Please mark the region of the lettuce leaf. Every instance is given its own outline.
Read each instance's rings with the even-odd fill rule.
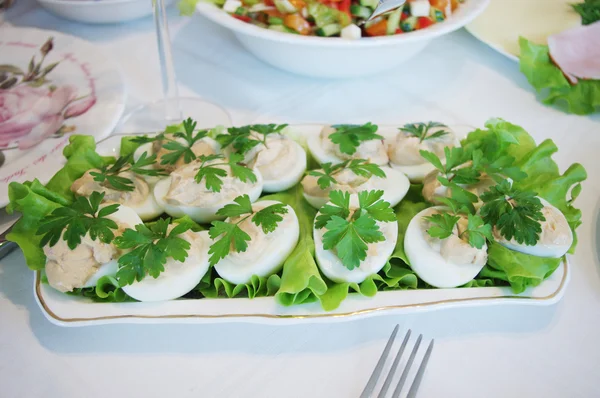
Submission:
[[[556,105],[570,113],[582,115],[594,113],[600,106],[600,80],[580,79],[575,85],[571,85],[559,67],[554,64],[550,58],[548,46],[535,44],[520,36],[519,42],[520,46],[520,69],[529,82],[542,97],[542,102],[551,105]]]
[[[276,273],[267,277],[260,277],[254,274],[248,283],[244,284],[233,284],[219,277],[212,267],[203,278],[199,284],[195,289],[204,297],[211,298],[225,297],[229,298],[240,297],[246,297],[252,299],[256,297],[273,296],[279,290],[280,282],[280,278]]]
[[[120,147],[120,151],[119,155],[123,157],[128,156],[134,153],[141,145],[141,144],[133,141],[133,139],[137,137],[138,136],[125,136],[121,138]]]
[[[119,285],[118,281],[112,276],[104,276],[99,278],[95,287],[81,288],[74,289],[72,292],[67,292],[66,294],[86,297],[96,302],[121,302],[136,301],[136,300],[127,295]]]

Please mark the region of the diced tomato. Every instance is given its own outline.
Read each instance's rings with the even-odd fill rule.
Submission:
[[[366,34],[369,36],[383,36],[387,35],[387,20],[384,19],[372,25],[365,29]]]
[[[339,4],[339,10],[345,13],[350,17],[351,16],[350,9],[351,4],[351,0],[342,0]]]
[[[302,35],[307,35],[311,32],[311,28],[309,23],[301,16],[297,14],[287,14],[284,18],[284,25],[291,29],[295,30]]]
[[[415,29],[423,29],[428,27],[434,24],[432,20],[428,17],[419,17],[417,21],[417,25]]]
[[[401,21],[402,21],[406,20],[409,16],[410,15],[406,12],[402,12],[401,17]]]
[[[274,1],[275,0],[263,0],[263,3],[267,6],[275,6]]]
[[[231,14],[233,17],[244,22],[251,22],[251,18],[248,16],[239,15],[235,14]]]
[[[396,28],[395,34],[400,34],[405,33],[401,30],[403,29],[398,28],[397,30]]]

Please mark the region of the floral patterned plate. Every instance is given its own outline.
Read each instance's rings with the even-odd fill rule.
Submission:
[[[121,73],[116,63],[93,44],[58,32],[33,29],[1,28],[0,33],[0,208],[8,204],[8,184],[13,181],[20,182],[36,178],[45,183],[62,165],[64,158],[61,153],[71,134],[90,134],[100,139],[110,134],[123,113],[126,98],[125,87]]]

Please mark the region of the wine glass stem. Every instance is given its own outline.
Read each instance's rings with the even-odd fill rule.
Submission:
[[[166,9],[164,0],[153,0],[154,16],[160,65],[161,69],[161,74],[165,104],[165,120],[176,122],[182,120],[181,110],[179,100],[176,75],[173,60],[172,51],[168,28]]]

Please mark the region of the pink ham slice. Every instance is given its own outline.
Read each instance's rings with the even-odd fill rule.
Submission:
[[[593,79],[600,80],[600,21],[589,25],[573,28],[551,36],[548,39],[549,52],[552,59],[572,83],[577,83],[577,78],[586,79]]]

